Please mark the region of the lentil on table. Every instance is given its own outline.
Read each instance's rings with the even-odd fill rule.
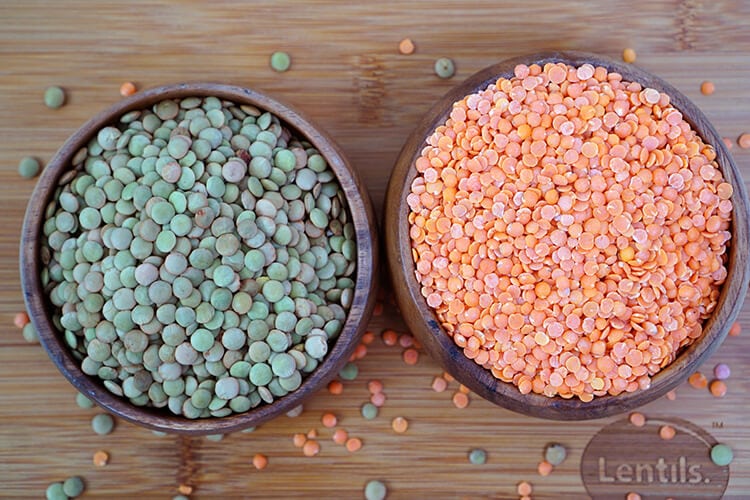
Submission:
[[[85,373],[99,377],[113,394],[128,398],[134,405],[164,407],[187,418],[218,417],[245,411],[294,391],[321,362],[342,329],[353,298],[356,257],[355,233],[344,194],[333,171],[315,148],[292,133],[276,116],[251,106],[239,105],[213,97],[160,101],[150,109],[128,112],[117,123],[103,128],[73,159],[73,170],[63,175],[53,201],[47,206],[44,236],[42,282],[56,311],[53,319]]]
[[[501,380],[516,384],[520,391],[579,398],[588,402],[594,397],[649,388],[652,376],[673,360],[679,350],[701,336],[703,320],[712,313],[727,273],[725,262],[732,205],[732,186],[723,179],[713,147],[704,143],[662,92],[623,80],[621,75],[587,64],[577,67],[554,63],[516,67],[513,78],[503,79],[454,103],[448,119],[431,133],[415,165],[417,173],[407,197],[414,261],[423,296],[464,354]]]

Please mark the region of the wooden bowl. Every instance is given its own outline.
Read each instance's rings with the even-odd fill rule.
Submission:
[[[348,360],[366,326],[374,305],[377,276],[378,248],[374,215],[366,189],[339,147],[328,135],[297,111],[259,92],[239,87],[217,84],[192,83],[164,86],[144,91],[121,101],[91,119],[71,136],[46,167],[29,202],[23,226],[20,255],[20,264],[23,292],[29,315],[49,356],[68,380],[81,392],[107,410],[127,420],[156,430],[196,435],[230,432],[257,425],[297,406],[332,379]],[[355,228],[358,248],[355,290],[351,307],[341,333],[323,361],[303,382],[297,390],[269,404],[263,404],[246,412],[225,417],[192,420],[171,414],[167,409],[139,407],[109,392],[98,378],[84,374],[65,343],[61,332],[56,329],[51,320],[53,307],[43,293],[40,277],[40,251],[44,212],[62,175],[71,169],[71,158],[104,126],[115,123],[123,114],[135,110],[145,109],[162,100],[192,96],[214,96],[241,104],[252,105],[275,114],[300,137],[306,139],[317,148],[335,173],[345,193]]]
[[[717,132],[698,108],[671,85],[635,66],[618,63],[596,55],[577,52],[548,52],[510,59],[482,70],[451,90],[436,103],[419,123],[403,147],[389,182],[385,205],[386,230],[385,234],[386,250],[396,298],[408,326],[418,337],[427,350],[456,379],[484,398],[500,406],[536,417],[563,420],[580,420],[598,418],[625,412],[658,398],[685,380],[721,343],[742,306],[750,275],[746,254],[748,250],[748,202],[745,188],[737,168]],[[667,93],[673,104],[705,141],[716,149],[718,163],[725,179],[735,188],[732,198],[734,208],[731,226],[732,238],[730,244],[727,279],[723,286],[715,312],[704,322],[704,336],[687,348],[670,364],[652,378],[650,389],[612,396],[595,397],[591,402],[585,403],[577,399],[551,398],[534,393],[523,395],[515,385],[498,380],[490,372],[466,357],[444,329],[420,292],[420,286],[416,279],[409,232],[407,196],[417,172],[414,165],[429,135],[448,118],[453,103],[503,77],[510,78],[516,65],[536,63],[543,66],[547,62],[562,62],[575,66],[587,63],[621,73],[624,80],[635,81]]]

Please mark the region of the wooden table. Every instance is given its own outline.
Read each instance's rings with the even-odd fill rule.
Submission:
[[[389,498],[516,498],[516,483],[524,478],[534,484],[534,498],[586,498],[578,463],[585,445],[600,428],[618,418],[576,423],[560,423],[529,418],[500,409],[474,396],[468,409],[458,410],[450,402],[455,383],[445,393],[434,393],[429,384],[442,370],[424,355],[415,367],[401,362],[401,347],[385,347],[379,339],[371,345],[356,381],[346,383],[343,395],[316,394],[299,418],[282,417],[249,434],[232,434],[220,442],[152,435],[149,431],[121,421],[111,436],[95,436],[88,423],[96,411],[77,408],[73,391],[38,345],[27,345],[12,324],[13,315],[23,309],[17,263],[18,243],[23,213],[34,183],[17,175],[18,160],[27,154],[48,160],[64,140],[91,115],[117,100],[120,83],[131,80],[143,88],[171,82],[208,80],[258,88],[303,110],[335,136],[364,179],[379,213],[391,167],[406,136],[430,103],[468,75],[505,57],[548,49],[591,50],[616,58],[626,46],[636,48],[639,64],[677,86],[704,110],[721,134],[733,139],[750,128],[750,7],[744,1],[585,2],[452,2],[186,1],[169,4],[151,1],[113,2],[5,0],[0,5],[0,228],[0,353],[0,496],[40,498],[49,482],[78,474],[87,480],[87,498],[170,498],[181,481],[195,486],[194,498],[267,497],[358,498],[367,479],[380,478],[389,485]],[[665,399],[647,405],[642,412],[685,418],[735,449],[726,498],[750,498],[750,431],[746,423],[750,382],[750,334],[729,339],[702,369],[708,375],[715,362],[726,362],[732,369],[728,395],[722,400],[684,385],[673,402]],[[323,410],[335,411],[343,427],[366,443],[360,453],[350,454],[330,440],[330,431],[319,424]],[[537,476],[536,467],[546,442],[564,442],[570,457],[548,477]],[[388,399],[378,418],[366,422],[358,409],[368,399],[367,380],[382,379]],[[307,459],[292,444],[292,433],[319,430],[322,450],[319,456]],[[68,104],[56,112],[43,107],[42,94],[48,85],[62,85],[68,92]],[[453,57],[458,71],[452,80],[438,80],[431,68],[436,57]],[[385,327],[403,328],[396,309],[387,304],[383,315],[372,319],[371,330],[378,333]],[[268,68],[268,56],[276,49],[291,53],[291,70],[279,75]],[[488,450],[488,462],[484,466],[469,465],[466,454],[474,446]],[[735,146],[732,151],[746,179],[750,179],[750,153]],[[399,436],[389,429],[391,418],[401,415],[411,422],[408,432]],[[396,44],[404,37],[412,37],[418,49],[412,56],[399,55]],[[112,454],[109,466],[95,469],[90,458],[100,448]],[[260,473],[249,464],[255,452],[269,455],[269,467]],[[698,87],[705,78],[716,83],[716,94],[702,97]],[[740,319],[750,326],[750,308],[745,307]]]

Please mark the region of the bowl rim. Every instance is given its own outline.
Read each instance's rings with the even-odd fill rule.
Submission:
[[[24,301],[31,320],[38,332],[40,341],[52,361],[74,387],[106,410],[128,421],[159,431],[196,435],[233,432],[263,423],[296,407],[335,376],[347,361],[366,327],[373,309],[378,277],[377,266],[379,257],[374,212],[368,193],[358,174],[332,137],[302,113],[262,92],[238,86],[215,83],[196,82],[171,84],[150,88],[118,102],[96,114],[70,136],[55,154],[42,173],[27,206],[22,229],[19,263]],[[244,413],[193,420],[172,414],[164,408],[139,407],[107,390],[99,378],[83,374],[79,362],[74,359],[60,332],[53,325],[50,318],[51,307],[41,285],[41,263],[40,254],[44,213],[60,178],[71,169],[72,158],[103,127],[117,122],[122,115],[131,111],[147,109],[157,102],[167,99],[214,96],[241,105],[251,105],[274,114],[296,135],[310,142],[327,161],[344,191],[355,232],[357,244],[357,264],[353,300],[340,334],[320,365],[304,378],[299,388],[269,404],[262,404]]]
[[[384,216],[390,224],[385,231],[386,251],[396,298],[409,328],[416,333],[429,353],[456,379],[484,398],[502,407],[532,416],[556,420],[581,420],[605,417],[626,412],[656,399],[681,383],[709,356],[718,348],[740,310],[750,281],[750,264],[742,254],[748,250],[748,200],[746,190],[736,165],[719,135],[703,113],[685,95],[663,80],[636,66],[618,62],[596,54],[576,51],[549,51],[509,58],[479,71],[451,89],[430,108],[407,139],[397,159],[387,190]],[[574,66],[589,63],[623,75],[623,80],[634,81],[668,94],[674,107],[682,113],[685,119],[717,153],[716,161],[726,180],[733,188],[732,238],[729,245],[728,275],[713,313],[704,323],[704,334],[699,340],[683,350],[677,358],[653,377],[650,389],[597,397],[585,404],[577,398],[549,397],[533,393],[522,395],[515,385],[496,379],[490,372],[466,357],[443,328],[434,312],[426,303],[416,278],[409,233],[407,196],[416,173],[413,164],[433,130],[445,122],[455,102],[476,90],[485,88],[502,77],[512,77],[515,65],[545,64],[550,62],[564,62]]]

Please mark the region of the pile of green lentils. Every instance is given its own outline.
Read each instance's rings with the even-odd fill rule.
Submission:
[[[56,311],[53,319],[85,373],[102,379],[108,390],[140,406],[166,407],[173,413],[190,418],[219,417],[242,412],[295,391],[322,360],[341,331],[353,299],[356,253],[355,233],[343,191],[324,158],[308,143],[296,137],[271,113],[211,97],[161,101],[148,110],[128,112],[117,125],[104,127],[72,160],[73,169],[62,177],[54,199],[47,207],[42,252],[42,283]]]

